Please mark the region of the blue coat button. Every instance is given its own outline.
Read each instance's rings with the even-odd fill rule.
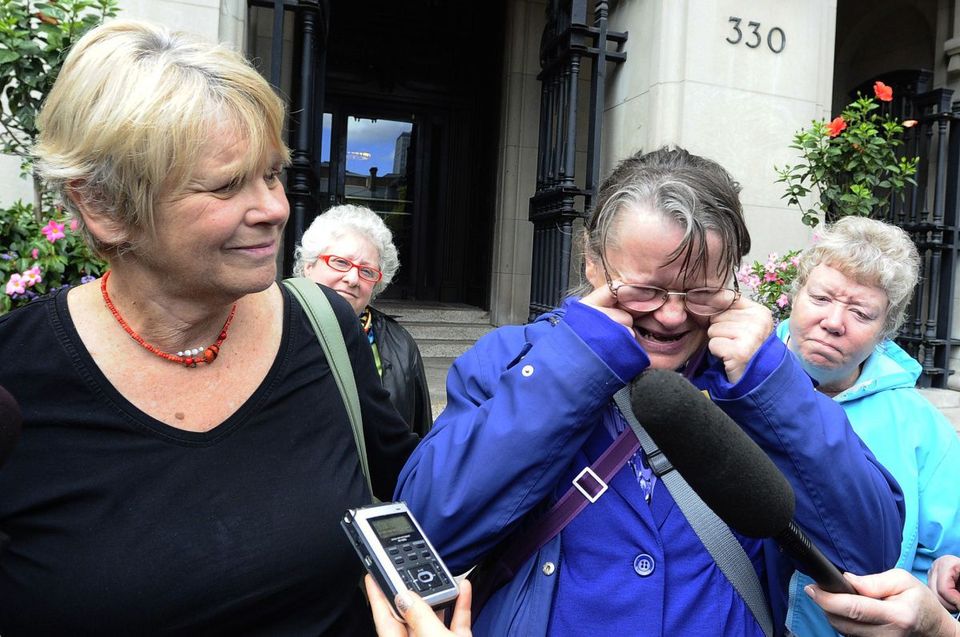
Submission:
[[[640,554],[635,558],[633,565],[636,573],[642,577],[646,577],[652,574],[655,569],[655,562],[653,557],[646,553]]]

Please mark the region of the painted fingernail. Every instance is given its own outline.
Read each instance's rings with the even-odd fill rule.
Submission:
[[[395,598],[395,604],[399,612],[404,615],[408,611],[412,604],[408,591],[402,591],[397,594]]]

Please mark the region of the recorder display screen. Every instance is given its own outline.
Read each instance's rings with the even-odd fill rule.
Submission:
[[[387,540],[394,537],[402,535],[408,535],[416,531],[408,518],[405,514],[397,514],[369,520],[370,524],[381,540]]]

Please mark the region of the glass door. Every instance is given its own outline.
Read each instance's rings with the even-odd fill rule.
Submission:
[[[414,121],[365,117],[345,111],[338,113],[325,113],[323,119],[321,163],[319,181],[322,201],[326,201],[328,206],[343,203],[365,206],[375,211],[392,231],[394,242],[399,252],[401,268],[385,295],[389,297],[406,297],[414,294],[413,287],[415,265],[414,244],[416,205],[414,187],[415,165],[414,141],[417,133]]]

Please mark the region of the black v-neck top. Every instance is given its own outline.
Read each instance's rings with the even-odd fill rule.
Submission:
[[[258,389],[233,415],[207,433],[186,432],[157,421],[130,404],[105,378],[79,340],[62,290],[0,318],[0,381],[20,403],[25,424],[21,441],[0,472],[0,635],[149,635],[373,635],[369,614],[357,585],[363,568],[338,525],[344,510],[369,501],[346,412],[319,343],[303,311],[283,287],[283,337],[276,360]],[[380,498],[390,499],[400,469],[417,441],[392,407],[377,375],[370,349],[349,306],[332,291],[322,288],[336,309],[357,379],[374,490]],[[219,389],[229,398],[229,385]]]

